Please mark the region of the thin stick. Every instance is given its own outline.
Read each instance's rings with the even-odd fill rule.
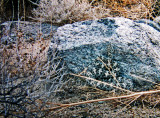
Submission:
[[[18,1],[18,32],[19,30],[20,25],[19,27],[20,23],[19,22],[20,20],[19,21],[20,17],[19,19],[20,13],[20,4],[19,0]]]
[[[132,94],[122,96],[116,97],[112,97],[99,99],[91,100],[81,102],[66,104],[61,104],[61,106],[51,108],[47,108],[40,110],[42,111],[46,111],[47,110],[51,111],[61,107],[69,107],[78,105],[83,104],[92,103],[102,101],[106,101],[120,99],[133,97],[137,96],[139,96],[135,98],[137,98],[143,95],[146,95],[156,93],[160,93],[160,90],[156,90],[154,91],[148,91],[140,92],[136,92]]]
[[[151,82],[149,83],[158,84],[154,82],[153,81],[149,80],[146,79],[141,77],[134,74],[130,74],[131,76],[144,81]]]
[[[88,80],[95,81],[95,82],[103,84],[117,89],[131,93],[134,93],[131,91],[127,90],[120,87],[115,86],[106,82],[100,81],[93,78],[88,77],[74,74],[69,74],[71,75],[79,77],[84,78]]]
[[[101,61],[106,68],[112,76],[116,82],[117,82],[119,87],[121,87],[120,84],[116,78],[116,76],[111,72],[111,68],[113,67],[108,67],[103,61],[103,60],[98,57],[98,60]]]
[[[26,9],[24,0],[23,1],[23,8],[24,20],[25,22],[25,16],[26,18],[25,13],[26,13],[25,9]]]
[[[117,97],[113,97],[100,99],[92,100],[81,102],[74,103],[68,104],[64,104],[61,106],[73,106],[83,104],[97,102],[101,101],[105,101],[119,99],[132,97],[142,95],[140,96],[144,95],[156,93],[159,93],[160,91],[160,90],[156,90],[154,91],[148,91],[140,92],[136,92],[132,94],[121,96]]]
[[[34,5],[39,6],[38,3],[32,2],[31,0],[27,0],[30,2]]]
[[[132,103],[140,97],[141,97],[141,94],[137,96],[130,102],[118,112],[117,112],[115,117],[121,112],[128,106],[130,106],[131,102]]]

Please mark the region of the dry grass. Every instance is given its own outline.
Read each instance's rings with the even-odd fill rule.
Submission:
[[[103,5],[105,6],[111,10],[110,14],[114,16],[114,17],[117,16],[128,18],[135,20],[142,19],[154,19],[153,15],[154,13],[154,7],[152,7],[156,4],[157,0],[101,0],[103,1]]]
[[[46,22],[50,22],[54,24],[58,24],[62,25],[67,23],[71,23],[79,21],[82,21],[90,19],[94,19],[99,17],[100,18],[102,14],[100,13],[104,11],[99,11],[99,12],[93,8],[92,7],[87,0],[63,0],[59,1],[57,0],[51,1],[41,0],[41,1],[38,8],[35,10],[33,10],[33,12],[36,16],[36,20]],[[106,13],[107,15],[107,12]]]
[[[60,25],[91,19],[97,19],[107,17],[123,17],[132,19],[136,20],[145,18],[153,20],[155,17],[160,15],[160,9],[159,11],[160,3],[158,0],[63,0],[59,2],[58,1],[58,0],[51,1],[43,0],[40,1],[39,6],[36,1],[35,3],[36,0],[20,0],[16,1],[12,0],[6,0],[8,1],[1,0],[0,3],[0,21],[9,20],[19,20],[17,19],[24,20],[34,20],[38,21],[49,22]],[[33,7],[37,9],[33,10]],[[19,2],[19,6],[17,6],[18,4]],[[33,11],[33,16],[32,14]]]
[[[23,65],[22,69],[24,69],[24,71],[28,71],[28,73],[30,69],[34,69],[33,70],[36,68],[37,62],[41,63],[42,66],[47,60],[47,53],[49,46],[49,44],[50,40],[38,40],[33,43],[26,43],[24,40],[26,39],[21,39],[23,40],[19,41],[18,47],[19,53],[18,51],[19,56],[19,57],[17,56],[17,51],[16,44],[12,44],[8,46],[2,48],[0,52],[3,56],[8,58],[8,64],[9,64],[11,68],[8,70],[10,70],[10,74],[13,75],[17,73],[19,71],[17,67],[19,66],[19,65],[15,66],[19,61],[21,62],[18,64]],[[21,59],[20,61],[19,59],[20,56],[20,60]]]
[[[35,114],[39,112],[37,109],[38,107],[41,112],[44,112],[46,117],[53,117],[57,118],[61,117],[65,118],[80,117],[93,117],[97,118],[112,117],[160,117],[160,87],[159,83],[155,83],[155,88],[152,90],[139,92],[135,92],[124,89],[119,86],[113,86],[107,83],[95,80],[91,78],[79,75],[72,74],[73,78],[67,77],[65,78],[68,79],[68,83],[57,89],[49,91],[50,93],[40,98],[35,100],[36,106],[32,107],[33,105],[29,105],[30,112]],[[135,20],[144,18],[153,19],[159,14],[158,10],[155,10],[160,3],[156,0],[88,0],[62,0],[60,5],[57,0],[53,1],[41,0],[40,6],[36,10],[32,11],[37,15],[36,20],[46,22],[51,22],[55,24],[62,25],[68,23],[73,23],[73,22],[91,19],[101,18],[109,16],[110,17],[121,16]],[[42,33],[38,34],[36,40],[32,36],[28,39],[24,38],[23,35],[25,32],[17,30],[16,35],[16,44],[12,44],[8,45],[0,43],[0,60],[1,64],[0,80],[4,79],[4,76],[2,72],[7,73],[7,77],[13,78],[18,75],[22,78],[26,77],[25,80],[32,79],[31,76],[34,77],[35,72],[38,72],[38,76],[41,82],[46,82],[49,80],[45,79],[45,75],[48,78],[56,73],[48,70],[50,64],[46,65],[47,59],[47,53],[49,46],[50,42],[50,38],[45,39],[41,37]],[[98,89],[94,86],[90,87],[85,84],[86,80],[90,80],[105,84],[107,86],[115,88],[111,91],[105,91]],[[0,11],[2,15],[5,11],[7,4],[8,3],[3,0],[0,3],[1,6]],[[22,114],[25,112],[15,109],[12,113],[16,115]],[[39,77],[41,72],[45,72],[43,79]],[[25,12],[22,7],[21,16],[25,16]],[[2,110],[3,106],[0,106],[0,110]],[[14,16],[10,11],[11,17]],[[0,116],[5,114],[1,113],[0,112]],[[7,36],[10,34],[2,34]],[[140,78],[141,79],[145,80],[146,79]],[[117,79],[113,77],[115,80]],[[2,86],[3,84],[0,82]],[[43,88],[39,88],[42,90]]]
[[[59,3],[58,0],[52,1],[41,0],[39,7],[35,10],[33,10],[33,12],[36,16],[35,18],[39,21],[50,22],[54,24],[57,24],[62,25],[68,23],[70,23],[92,19],[97,19],[107,17],[122,17],[129,18],[134,20],[145,19],[149,19],[153,20],[159,13],[158,12],[160,11],[156,10],[159,3],[157,0],[63,0]]]
[[[48,60],[48,52],[50,41],[49,34],[43,34],[36,23],[32,26],[30,25],[33,23],[25,22],[12,22],[12,28],[10,22],[6,22],[2,30],[1,35],[2,40],[0,40],[0,78],[0,116],[10,117],[17,116],[25,117],[26,116],[33,116],[35,115],[29,112],[33,109],[38,109],[39,110],[36,115],[40,114],[42,116],[40,108],[36,108],[37,106],[36,100],[41,98],[47,102],[48,101],[46,96],[50,96],[51,92],[53,96],[55,91],[59,89],[63,83],[60,79],[63,78],[63,73],[60,73],[63,67],[59,71],[57,68],[59,63],[59,59],[57,62],[58,64],[53,64],[54,63]],[[56,53],[52,51],[52,61],[57,58],[53,56]],[[30,27],[34,28],[31,31]],[[32,35],[36,32],[35,36]],[[17,115],[17,111],[20,112]],[[51,62],[53,65],[51,67]],[[30,26],[29,28],[28,30],[28,26]],[[58,75],[61,74],[61,76]]]
[[[67,93],[62,96],[58,96],[58,101],[54,102],[52,101],[54,100],[50,100],[50,102],[47,102],[47,108],[45,107],[41,110],[45,111],[49,111],[47,115],[51,117],[53,116],[56,118],[60,117],[69,118],[75,117],[79,118],[84,117],[93,117],[97,118],[112,117],[118,118],[127,117],[156,117],[160,116],[160,111],[159,107],[160,103],[160,98],[159,94],[160,90],[153,90],[149,91],[128,93],[114,90],[109,92],[110,91],[103,91],[96,88],[85,86],[83,86],[71,85],[74,86],[66,89],[64,89],[68,91],[60,92],[58,94]],[[41,101],[36,101],[39,102],[43,102]]]

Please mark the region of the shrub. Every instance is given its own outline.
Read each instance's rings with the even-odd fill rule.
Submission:
[[[135,20],[143,19],[144,18],[151,19],[153,20],[156,14],[156,16],[159,14],[155,13],[159,10],[156,9],[156,7],[160,2],[157,0],[99,0],[102,2],[98,2],[98,1],[93,4],[103,4],[103,7],[104,5],[106,9],[110,9],[110,15],[114,17],[118,16],[121,17],[121,16],[124,17],[129,18]]]
[[[34,33],[32,28],[34,27],[38,30],[39,26],[35,25],[31,28],[30,24],[31,31],[29,32],[27,28],[29,24],[28,22],[21,23],[15,22],[6,22],[4,26],[0,25],[0,27],[2,30],[0,40],[0,116],[9,117],[41,117],[45,115],[45,111],[41,110],[46,106],[45,102],[46,102],[51,98],[48,96],[55,96],[54,92],[62,86],[63,82],[62,83],[63,73],[62,74],[63,69],[59,65],[59,60],[56,64],[54,61],[57,57],[56,56],[56,52],[54,51],[51,52],[52,60],[47,59],[51,56],[47,57],[50,40],[42,34],[39,34],[35,31]],[[33,33],[30,37],[29,33]],[[35,38],[33,35],[35,34]],[[56,68],[59,67],[59,69]],[[44,102],[43,103],[38,102]]]
[[[55,23],[53,24],[58,24],[62,25],[68,23],[72,23],[77,21],[81,21],[91,19],[101,18],[101,17],[106,15],[107,17],[107,10],[104,15],[104,11],[101,9],[97,9],[92,7],[87,0],[60,0],[62,1],[56,0],[49,0],[51,1],[45,0],[41,0],[41,1],[38,8],[34,10],[33,9],[33,13],[37,16],[35,17],[39,20]]]
[[[33,10],[33,14],[36,16],[35,18],[42,21],[47,22],[51,22],[54,24],[59,24],[61,25],[74,22],[86,20],[93,19],[108,17],[124,17],[129,18],[135,20],[147,18],[153,20],[155,16],[159,14],[158,12],[157,14],[157,5],[160,3],[156,0],[60,0],[62,1],[56,0],[41,0],[38,8]]]

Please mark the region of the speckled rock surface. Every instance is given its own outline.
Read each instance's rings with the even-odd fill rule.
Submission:
[[[154,21],[160,25],[160,16],[159,16],[155,18]]]
[[[16,43],[17,37],[17,36],[21,34],[20,38],[22,37],[26,39],[26,41],[30,41],[31,37],[33,41],[40,39],[40,37],[43,38],[47,38],[51,36],[51,32],[53,32],[59,27],[55,26],[51,26],[50,24],[44,23],[31,22],[25,21],[20,21],[18,24],[18,21],[9,21],[5,22],[1,24],[0,25],[0,40],[2,44],[6,44],[7,45],[12,43]]]
[[[84,75],[101,81],[109,83],[116,86],[120,85],[123,88],[130,90],[136,90],[136,91],[149,89],[155,81],[156,83],[160,82],[160,52],[159,54],[160,46],[160,32],[154,27],[147,24],[147,23],[135,21],[123,18],[107,18],[99,20],[92,21],[92,20],[80,22],[77,22],[73,24],[68,24],[58,28],[56,34],[52,40],[50,47],[50,51],[54,48],[58,49],[58,54],[62,59],[65,63],[67,72],[72,73]],[[111,87],[89,81],[89,83],[93,83],[99,88],[105,90],[110,90]]]

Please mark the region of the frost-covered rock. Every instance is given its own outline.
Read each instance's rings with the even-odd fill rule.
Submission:
[[[124,18],[105,18],[107,19],[94,20],[72,23],[74,24],[68,24],[58,28],[56,34],[51,42],[50,49],[51,50],[56,47],[58,51],[58,55],[62,58],[66,65],[66,70],[68,73],[81,74],[98,80],[110,83],[117,86],[119,85],[123,88],[131,90],[146,90],[150,88],[154,83],[158,83],[160,80],[160,31],[160,27],[155,23],[153,21],[148,25],[148,24],[142,21],[134,21]],[[110,87],[105,86],[100,84],[100,85],[96,83],[99,88],[107,90],[110,90]],[[156,29],[154,26],[156,24]]]

